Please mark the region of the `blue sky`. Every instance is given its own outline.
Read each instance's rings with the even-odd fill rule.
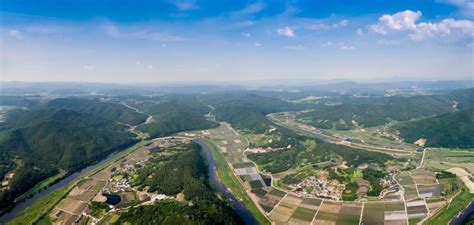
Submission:
[[[387,80],[392,78],[411,80],[467,79],[474,77],[473,39],[474,35],[474,0],[422,0],[302,1],[227,1],[171,0],[167,1],[123,0],[41,0],[7,0],[0,3],[0,48],[1,80],[13,81],[158,82],[207,81],[236,81],[282,79],[307,79],[318,80],[341,79],[369,81]]]

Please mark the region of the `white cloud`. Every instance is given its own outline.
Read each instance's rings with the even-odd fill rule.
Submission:
[[[358,28],[356,31],[356,34],[360,36],[362,36],[364,34],[364,30],[363,32],[362,28]]]
[[[291,38],[295,37],[294,30],[288,26],[285,26],[287,27],[277,29],[277,33],[280,35],[285,36]]]
[[[11,29],[9,30],[7,30],[7,35],[16,39],[20,40],[24,38],[23,32],[17,30]]]
[[[136,61],[135,64],[138,66],[142,65],[144,63],[140,61]]]
[[[153,65],[149,65],[148,64],[147,69],[152,70],[154,68]]]
[[[195,0],[170,0],[169,3],[174,5],[178,10],[185,11],[194,10],[199,8]]]
[[[247,38],[251,36],[250,33],[245,32],[241,32],[240,34],[245,37]]]
[[[405,11],[390,15],[386,14],[379,18],[379,22],[370,27],[373,32],[385,35],[402,31],[409,32],[409,38],[413,40],[420,41],[437,35],[440,36],[444,36],[452,34],[457,34],[474,36],[474,22],[469,20],[456,20],[451,18],[443,20],[437,23],[427,22],[415,23],[421,17],[422,13],[419,11],[416,12],[408,10]]]
[[[256,2],[251,4],[250,4],[245,7],[242,9],[238,11],[233,13],[234,16],[245,15],[258,13],[265,9],[266,8],[266,4],[262,2]]]
[[[345,19],[346,20],[341,20],[339,23],[339,25],[343,26],[347,26],[349,23],[349,21]]]
[[[415,30],[416,26],[415,22],[421,17],[422,13],[419,11],[415,12],[410,10],[407,10],[390,15],[386,14],[379,18],[379,23],[371,26],[371,30],[376,33],[385,34],[392,30],[396,31],[409,30]]]
[[[256,47],[260,47],[263,45],[261,43],[257,42],[255,42],[254,45]]]
[[[94,71],[96,68],[96,66],[91,64],[87,64],[82,66],[83,70],[90,71]]]

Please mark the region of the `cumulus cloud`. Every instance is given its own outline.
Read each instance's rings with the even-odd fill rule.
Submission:
[[[277,29],[277,33],[280,35],[285,36],[291,38],[295,37],[294,31],[291,27],[287,26],[286,27]]]
[[[408,10],[390,15],[387,14],[380,17],[378,23],[370,26],[371,31],[384,35],[404,31],[409,33],[408,35],[410,39],[418,41],[424,40],[431,37],[437,36],[444,36],[452,34],[458,34],[474,36],[474,22],[469,20],[456,20],[451,18],[442,20],[442,21],[433,23],[431,22],[426,22],[416,23],[417,21],[423,14],[419,11],[416,12],[409,10]]]
[[[400,12],[390,15],[386,14],[379,18],[379,23],[371,26],[371,31],[382,34],[386,34],[390,31],[415,30],[417,26],[416,26],[415,22],[420,18],[422,14],[420,10],[416,12],[409,10],[404,11]]]
[[[185,11],[194,10],[199,8],[195,0],[170,0],[169,3],[175,6],[178,10]]]
[[[364,30],[363,32],[362,28],[358,28],[356,31],[356,34],[360,36],[364,35]]]
[[[254,45],[256,47],[260,47],[263,45],[261,43],[257,42],[255,42]]]

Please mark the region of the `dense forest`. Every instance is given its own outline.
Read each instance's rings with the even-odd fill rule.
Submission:
[[[312,111],[300,114],[297,118],[309,120],[313,126],[325,129],[331,129],[346,130],[353,129],[355,125],[353,121],[360,126],[367,127],[382,125],[392,120],[403,121],[447,113],[454,111],[453,104],[457,104],[457,108],[467,108],[474,105],[473,95],[474,89],[467,89],[441,95],[435,95],[404,97],[364,98],[360,99],[353,99],[351,103],[347,103],[331,106],[323,106],[317,107]]]
[[[219,124],[208,120],[204,117],[202,109],[197,109],[186,105],[173,102],[161,102],[163,103],[152,104],[144,104],[139,108],[152,115],[155,120],[154,122],[148,124],[144,124],[138,127],[138,130],[149,134],[150,138],[160,137],[183,131],[212,128],[217,126]]]
[[[105,102],[101,102],[97,100],[93,100],[80,98],[59,98],[50,101],[46,103],[43,107],[52,108],[59,108],[64,109],[90,114],[95,116],[104,118],[110,120],[117,121],[126,124],[133,125],[137,125],[143,123],[147,119],[146,115],[139,113],[132,109],[120,104]]]
[[[272,123],[264,116],[270,113],[283,111],[298,110],[305,108],[301,105],[288,102],[275,98],[259,96],[255,94],[236,94],[219,94],[207,95],[200,97],[206,102],[215,108],[213,112],[217,120],[221,121],[225,121],[231,124],[235,129],[246,130],[258,133],[263,133]]]
[[[341,157],[349,166],[356,167],[364,163],[372,163],[381,164],[393,158],[390,155],[382,153],[374,152],[353,148],[347,146],[321,142],[317,140],[307,139],[304,137],[299,137],[299,144],[294,144],[290,149],[266,153],[255,154],[251,153],[246,156],[261,166],[267,171],[273,173],[277,173],[285,171],[291,168],[294,168],[304,164],[314,164],[331,161],[335,157]]]
[[[15,197],[19,196],[40,181],[57,173],[61,170],[71,172],[97,161],[114,151],[121,149],[136,142],[134,135],[126,131],[126,127],[115,122],[87,114],[61,109],[38,109],[11,113],[7,122],[1,125],[0,140],[0,163],[2,167],[12,169],[15,174],[9,182],[9,189],[0,190],[0,208],[4,208],[11,204]],[[2,173],[9,171],[5,169]]]
[[[208,173],[206,160],[201,151],[199,145],[194,143],[165,150],[173,154],[165,157],[163,156],[151,159],[147,163],[143,168],[139,170],[138,176],[134,183],[140,187],[148,187],[148,191],[162,193],[168,195],[175,195],[183,192],[185,201],[161,201],[149,206],[142,206],[130,209],[129,211],[121,214],[116,224],[243,224],[242,220],[233,210],[228,203],[216,196],[212,187],[208,179]]]
[[[400,136],[404,138],[406,142],[412,143],[421,138],[427,139],[426,140],[425,146],[430,147],[462,148],[474,148],[474,112],[473,108],[463,110],[434,117],[425,118],[418,120],[401,123],[391,128],[400,132]]]

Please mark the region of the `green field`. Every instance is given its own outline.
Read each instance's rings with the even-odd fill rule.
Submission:
[[[245,187],[240,183],[239,178],[235,176],[232,170],[227,163],[223,155],[219,153],[217,146],[212,142],[208,140],[204,140],[209,147],[211,151],[213,157],[216,163],[217,171],[220,180],[225,186],[231,190],[233,195],[241,201],[246,207],[256,218],[262,225],[266,224],[270,224],[266,217],[262,215],[262,214],[253,202],[246,192]]]

